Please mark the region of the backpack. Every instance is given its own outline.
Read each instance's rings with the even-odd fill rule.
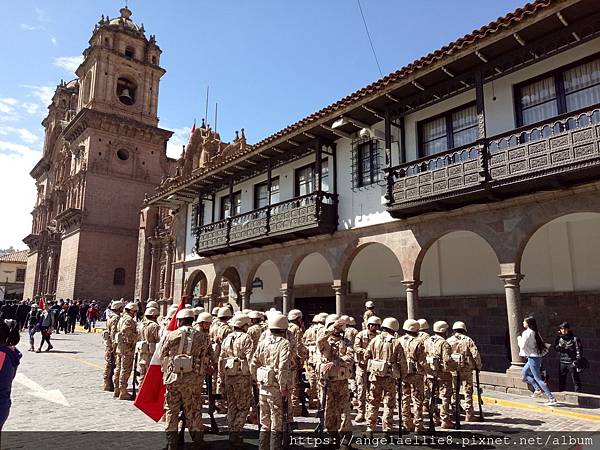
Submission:
[[[173,372],[180,374],[188,373],[192,372],[193,368],[193,357],[191,356],[191,352],[193,337],[192,333],[184,332],[181,337],[178,350],[178,354],[173,357]],[[186,347],[184,353],[184,345]]]
[[[405,350],[405,354],[407,362],[407,374],[414,374],[420,372],[419,367],[419,362],[417,361],[416,354],[418,346],[420,345],[420,341],[414,337],[406,335],[402,338],[406,345]]]

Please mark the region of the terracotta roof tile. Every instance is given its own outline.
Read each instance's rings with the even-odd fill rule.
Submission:
[[[21,250],[23,251],[19,251],[7,254],[0,256],[0,262],[5,262],[26,263],[27,261],[27,257],[28,251],[26,250]]]

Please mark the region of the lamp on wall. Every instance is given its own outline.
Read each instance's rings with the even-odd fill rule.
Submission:
[[[258,277],[255,277],[252,283],[252,288],[255,289],[259,289],[257,288],[263,289],[264,285],[263,280]]]

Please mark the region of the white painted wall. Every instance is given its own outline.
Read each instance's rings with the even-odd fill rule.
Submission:
[[[272,261],[268,260],[261,264],[261,265],[257,271],[255,277],[261,279],[263,283],[263,288],[259,288],[253,287],[250,299],[250,303],[258,303],[273,302],[274,298],[281,296],[281,277],[278,268]]]
[[[368,298],[384,298],[405,297],[405,287],[400,283],[403,279],[401,268],[398,260],[391,250],[384,246],[379,244],[373,244],[367,246],[358,253],[353,261],[348,274],[348,279],[351,293],[366,293]]]
[[[304,258],[300,264],[297,270],[294,281],[294,286],[329,283],[333,283],[333,277],[331,269],[328,263],[323,256],[318,253],[312,253]]]
[[[419,296],[438,296],[504,293],[503,282],[497,277],[500,272],[498,260],[494,252],[484,239],[469,231],[457,231],[444,236],[435,242],[428,250],[422,263],[420,278],[423,283],[419,290]]]
[[[521,271],[526,276],[521,283],[521,291],[526,292],[550,292],[596,290],[600,288],[600,214],[588,213],[578,213],[559,218],[541,227],[532,237],[528,243],[523,254]]]

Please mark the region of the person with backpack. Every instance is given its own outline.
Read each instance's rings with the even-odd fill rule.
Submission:
[[[20,339],[20,337],[18,325],[11,328],[4,320],[0,320],[0,432],[10,413],[12,383],[21,359],[22,355],[16,347]]]
[[[520,356],[528,358],[522,370],[523,381],[529,384],[534,390],[533,396],[542,391],[547,395],[547,401],[543,404],[546,406],[555,406],[557,403],[552,393],[543,378],[541,373],[542,359],[548,352],[548,347],[544,342],[539,332],[536,320],[531,316],[525,318],[523,322],[524,330],[517,339],[520,350]]]
[[[564,391],[566,386],[567,379],[567,375],[571,374],[575,392],[582,392],[580,373],[583,369],[585,364],[582,364],[583,359],[583,350],[581,342],[573,333],[568,322],[564,322],[560,324],[558,334],[555,339],[554,348],[560,354],[559,359],[559,391]]]
[[[423,340],[419,338],[420,325],[418,321],[411,319],[407,319],[402,326],[405,333],[400,339],[407,362],[407,367],[406,372],[403,376],[402,393],[402,421],[406,431],[420,433],[425,431],[423,424],[423,412],[424,390],[426,359],[426,354]]]

